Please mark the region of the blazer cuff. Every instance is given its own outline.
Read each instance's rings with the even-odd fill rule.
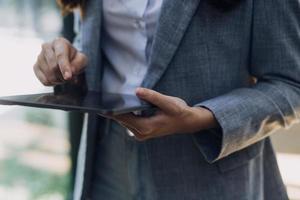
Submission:
[[[243,148],[242,146],[246,147],[249,141],[248,142],[249,133],[252,132],[253,125],[252,123],[248,124],[247,121],[248,121],[246,113],[244,113],[243,109],[245,102],[241,100],[246,98],[242,94],[243,92],[245,96],[247,93],[251,93],[250,90],[246,92],[242,89],[241,91],[237,90],[227,94],[207,100],[195,105],[195,107],[200,106],[210,110],[213,114],[218,124],[217,128],[210,129],[202,131],[193,135],[195,141],[206,160],[210,163],[217,161]]]
[[[196,106],[193,107],[203,107],[211,111],[213,114],[218,124],[218,126],[217,127],[201,131],[193,134],[193,138],[196,144],[200,150],[206,160],[210,163],[212,163],[218,160],[221,156],[221,152],[223,148],[224,140],[224,130],[226,127],[226,120],[222,114],[223,111],[220,108],[218,100],[217,101],[213,99],[194,105]]]
[[[219,128],[201,131],[193,135],[194,139],[207,160],[209,162],[213,162],[218,160],[246,147],[251,145],[268,136],[276,130],[283,127],[288,128],[293,123],[298,121],[296,114],[296,108],[291,105],[292,100],[296,97],[290,87],[275,88],[274,84],[266,83],[260,83],[254,88],[242,88],[234,90],[228,93],[205,101],[195,105],[204,107],[210,110],[214,114],[215,118],[219,124]],[[283,95],[283,91],[287,94]]]

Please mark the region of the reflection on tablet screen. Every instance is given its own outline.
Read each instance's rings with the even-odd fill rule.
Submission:
[[[71,110],[87,112],[95,112],[105,114],[118,114],[135,111],[144,110],[151,107],[150,105],[142,101],[137,97],[133,95],[122,94],[118,94],[102,92],[93,92],[89,92],[81,93],[47,93],[39,94],[21,95],[6,97],[0,97],[0,103],[2,104],[19,105],[35,107],[49,108],[67,110]]]

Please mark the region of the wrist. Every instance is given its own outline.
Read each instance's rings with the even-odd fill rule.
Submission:
[[[190,111],[193,117],[192,118],[192,123],[194,124],[196,131],[199,131],[217,127],[218,125],[218,123],[213,113],[208,109],[204,107],[190,107]]]

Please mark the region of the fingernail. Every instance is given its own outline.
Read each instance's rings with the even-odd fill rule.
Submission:
[[[142,88],[137,88],[136,90],[136,94],[139,95],[143,95],[144,93],[144,89]]]
[[[69,80],[71,77],[72,76],[70,72],[66,71],[64,74],[64,78],[65,80]]]

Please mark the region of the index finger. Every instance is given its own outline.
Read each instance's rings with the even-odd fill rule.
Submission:
[[[68,46],[64,43],[58,39],[54,41],[53,47],[57,61],[59,68],[65,80],[70,80],[72,77],[72,72],[71,65],[69,59],[69,55],[70,51]]]

